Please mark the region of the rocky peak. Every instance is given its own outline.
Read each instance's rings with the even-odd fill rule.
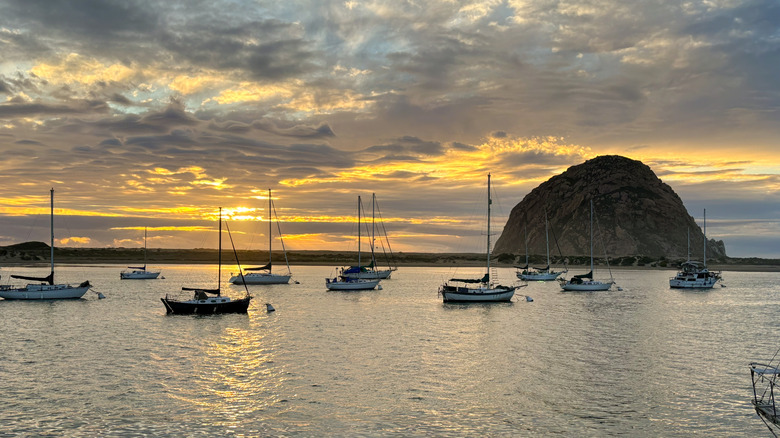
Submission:
[[[564,256],[590,255],[589,225],[590,199],[594,204],[594,256],[599,257],[604,255],[603,244],[609,257],[632,256],[646,256],[676,258],[687,258],[687,234],[690,229],[691,259],[702,259],[703,233],[693,217],[689,215],[678,195],[657,177],[650,167],[638,161],[619,156],[600,156],[570,168],[533,189],[512,211],[502,234],[495,244],[494,253],[525,254],[525,228],[527,228],[529,254],[545,254],[545,211],[547,212],[550,230],[550,256],[558,255],[553,233]],[[708,240],[707,259],[725,256],[725,246],[722,241]]]

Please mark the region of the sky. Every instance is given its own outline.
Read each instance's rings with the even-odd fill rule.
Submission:
[[[642,161],[676,191],[699,224],[707,208],[707,237],[725,241],[728,256],[780,258],[780,4],[774,0],[641,1],[595,0],[423,1],[191,1],[5,0],[0,3],[0,245],[48,239],[49,188],[55,188],[57,246],[139,247],[146,226],[151,248],[215,248],[217,207],[223,208],[238,249],[267,249],[267,189],[271,189],[287,250],[356,250],[357,196],[370,217],[373,192],[394,252],[480,252],[483,245],[486,174],[494,175],[494,231],[499,234],[512,208],[539,183],[597,155],[616,154]]]

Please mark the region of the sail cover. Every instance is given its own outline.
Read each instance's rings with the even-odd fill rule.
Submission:
[[[586,274],[575,275],[572,277],[577,278],[581,278],[579,279],[587,278],[592,280],[593,278],[593,271],[590,271],[590,272]]]
[[[136,266],[128,266],[128,269],[145,270],[146,270],[146,266],[145,265],[140,267]]]
[[[515,268],[520,269],[527,270],[529,267],[529,265],[527,264],[523,266],[515,266]]]
[[[485,274],[484,278],[478,279],[463,279],[453,278],[449,280],[455,282],[470,283],[488,283],[489,279],[489,275]]]
[[[343,271],[343,273],[348,274],[363,272],[365,272],[369,269],[373,269],[374,267],[374,263],[373,260],[370,264],[361,266],[351,266]]]
[[[534,267],[535,270],[545,272],[548,271],[550,268],[550,266],[548,265],[544,267]]]
[[[11,275],[12,278],[33,281],[47,282],[50,286],[54,284],[54,273],[53,271],[46,277],[33,277],[17,275]]]
[[[270,261],[269,263],[263,266],[259,267],[246,268],[243,270],[248,271],[252,271],[267,270],[271,270],[272,264]]]
[[[182,287],[183,292],[184,291],[199,291],[207,293],[214,294],[219,296],[220,294],[220,290],[219,288],[215,289],[211,289],[197,288]]]

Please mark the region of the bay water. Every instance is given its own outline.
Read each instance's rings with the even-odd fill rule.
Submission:
[[[163,280],[119,280],[120,265],[57,267],[57,282],[89,280],[105,299],[90,291],[82,300],[31,302],[0,300],[0,436],[32,435],[65,436],[539,436],[771,436],[751,406],[749,361],[767,361],[779,348],[780,274],[724,271],[724,287],[696,291],[674,290],[667,285],[671,270],[613,270],[619,290],[584,293],[562,292],[556,282],[533,282],[518,291],[512,303],[478,304],[444,304],[436,290],[450,276],[480,275],[480,268],[402,267],[376,291],[332,292],[325,289],[325,278],[335,276],[332,266],[293,266],[293,279],[300,284],[248,286],[253,298],[248,315],[168,316],[159,298],[184,286],[216,286],[216,265],[161,265]],[[243,287],[224,284],[231,273],[223,269],[223,290],[233,297],[243,296]],[[41,269],[5,268],[0,271],[4,282],[8,273],[37,274]],[[517,281],[513,269],[498,268],[503,285]],[[264,303],[271,303],[277,311],[268,313]]]

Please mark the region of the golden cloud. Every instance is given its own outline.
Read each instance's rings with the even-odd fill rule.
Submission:
[[[206,75],[197,76],[179,75],[174,77],[168,85],[169,88],[183,95],[189,95],[208,89],[214,89],[225,81],[221,77],[208,74]]]
[[[59,239],[58,238],[58,242],[62,245],[67,245],[71,244],[80,245],[86,245],[90,243],[91,241],[92,240],[88,237],[77,237],[73,236],[75,237],[70,237]]]
[[[355,167],[324,178],[283,179],[280,184],[293,187],[315,184],[340,183],[365,180],[367,181],[379,178],[392,180],[394,174],[401,172],[405,175],[403,179],[409,181],[409,173],[441,181],[471,183],[483,180],[484,174],[477,169],[494,169],[500,181],[500,172],[509,156],[529,153],[542,155],[587,158],[593,155],[589,147],[565,143],[562,137],[546,137],[522,138],[503,137],[499,138],[491,137],[472,149],[467,150],[451,147],[439,156],[418,155],[417,160],[400,163],[374,164]],[[515,180],[511,184],[522,184],[532,180]]]
[[[278,85],[264,85],[247,82],[240,83],[237,87],[221,91],[219,95],[213,98],[206,100],[215,102],[222,105],[237,103],[264,101],[277,99],[282,100],[290,99],[294,94],[293,89],[301,86],[300,81]]]
[[[58,61],[50,64],[44,63],[33,66],[30,71],[37,76],[52,83],[61,83],[91,85],[101,82],[126,81],[135,75],[136,69],[118,63],[106,64],[96,59],[83,56],[76,53],[71,53]]]

